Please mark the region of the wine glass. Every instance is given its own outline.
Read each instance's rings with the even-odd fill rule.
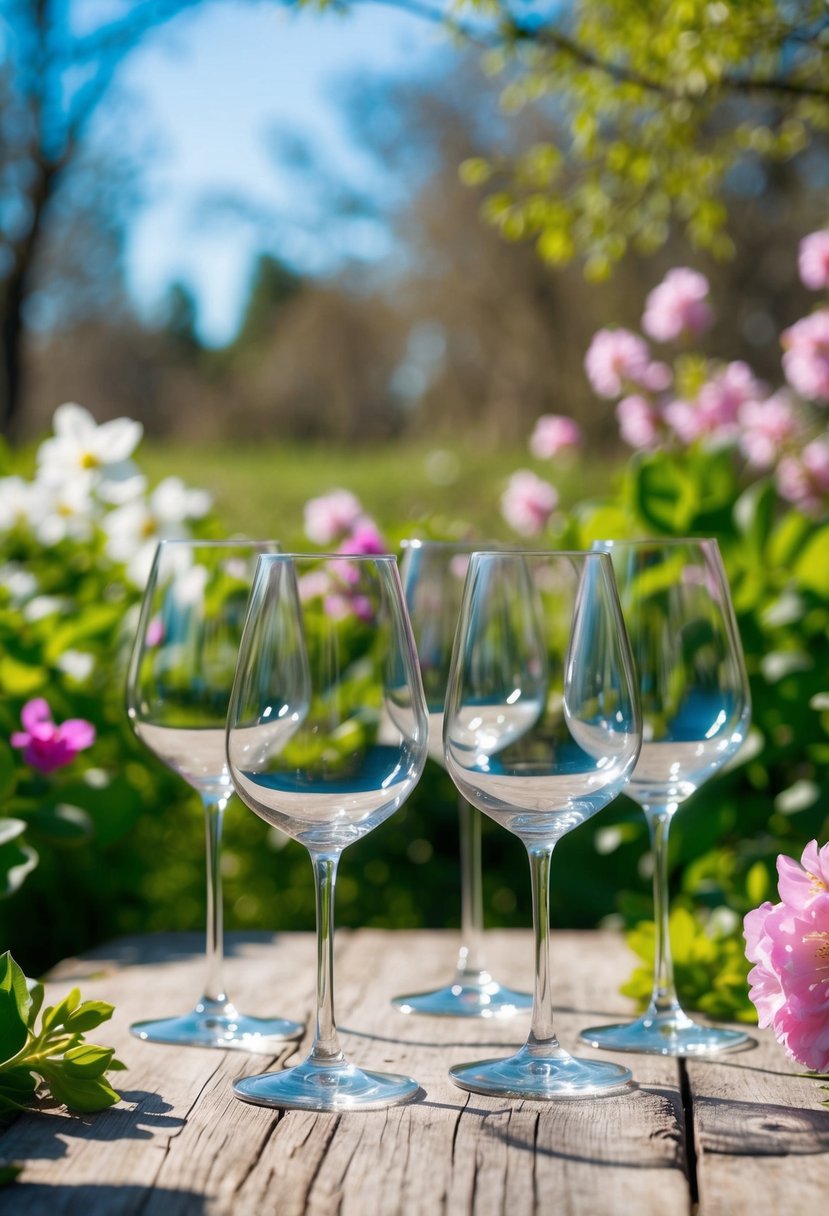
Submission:
[[[420,1088],[412,1078],[362,1070],[347,1060],[339,1044],[334,1015],[333,976],[334,889],[342,849],[370,832],[402,805],[420,777],[427,753],[428,724],[416,654],[395,557],[267,555],[259,560],[241,644],[228,718],[227,751],[234,786],[249,809],[308,848],[315,880],[317,920],[317,1013],[314,1043],[306,1060],[289,1070],[246,1077],[234,1083],[234,1093],[243,1100],[261,1105],[323,1111],[382,1108],[409,1100]]]
[[[429,719],[429,756],[445,769],[442,732],[447,679],[469,555],[481,545],[450,542],[413,541],[406,542],[401,567],[401,577],[419,657]],[[404,1013],[470,1017],[510,1016],[532,1005],[532,996],[500,985],[485,968],[482,953],[483,915],[481,876],[481,824],[479,814],[463,796],[459,796],[461,919],[461,941],[455,975],[451,983],[432,991],[393,998],[393,1004]]]
[[[584,1029],[580,1038],[594,1046],[675,1056],[686,1056],[732,1048],[748,1041],[746,1032],[697,1024],[682,1010],[675,988],[669,936],[668,839],[670,824],[675,811],[739,749],[750,721],[750,697],[743,656],[727,581],[716,540],[678,539],[596,543],[611,553],[638,675],[643,718],[643,747],[627,791],[642,808],[648,821],[654,864],[655,967],[653,992],[646,1013],[630,1023]]]
[[[225,722],[245,608],[258,553],[277,546],[269,542],[164,540],[158,543],[143,601],[127,679],[127,714],[136,735],[165,764],[198,791],[205,809],[207,878],[206,976],[203,994],[190,1013],[136,1024],[129,1028],[139,1038],[161,1043],[267,1051],[272,1044],[300,1036],[302,1025],[283,1018],[259,1018],[242,1015],[226,995],[222,979],[223,931],[220,855],[223,814],[233,789],[225,757]]]
[[[470,560],[448,685],[443,730],[448,771],[463,795],[524,842],[531,868],[535,945],[535,981],[531,1029],[525,1046],[509,1057],[453,1066],[449,1072],[456,1085],[474,1092],[534,1099],[598,1096],[624,1091],[632,1078],[628,1069],[611,1062],[573,1058],[561,1046],[554,1032],[549,954],[549,882],[551,858],[556,841],[600,810],[619,793],[633,770],[641,742],[641,724],[634,671],[609,555],[601,553],[500,553],[475,553]]]

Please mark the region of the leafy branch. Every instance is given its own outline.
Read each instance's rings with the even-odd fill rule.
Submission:
[[[86,1042],[84,1035],[111,1017],[114,1006],[102,1001],[82,1000],[77,987],[57,1004],[43,1009],[44,989],[42,984],[29,985],[22,970],[7,951],[0,958],[0,1121],[29,1106],[40,1088],[51,1093],[52,1097],[72,1110],[86,1113],[103,1109],[119,1101],[120,1096],[112,1087],[104,1074],[127,1067],[114,1056],[114,1049]]]

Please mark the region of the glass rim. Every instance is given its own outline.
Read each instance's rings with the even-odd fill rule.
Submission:
[[[317,553],[281,551],[260,553],[260,561],[284,560],[303,560],[330,561],[334,560],[356,562],[372,562],[397,563],[397,555],[393,553],[371,554],[356,554],[321,552]]]
[[[599,558],[609,556],[608,551],[595,549],[572,549],[550,550],[533,549],[529,550],[521,549],[489,550],[474,550],[470,557],[516,557],[527,558],[532,557],[539,558],[543,557],[548,558]]]
[[[598,539],[593,543],[605,545],[609,547],[623,546],[636,547],[672,547],[696,545],[700,546],[712,544],[719,547],[717,537],[683,536],[684,537],[647,538],[625,539],[608,539],[604,540]]]
[[[252,538],[222,539],[212,538],[206,539],[175,537],[171,538],[161,538],[155,542],[158,550],[163,547],[184,546],[206,548],[237,547],[253,547],[265,545],[277,545],[281,542],[273,538],[250,539]]]

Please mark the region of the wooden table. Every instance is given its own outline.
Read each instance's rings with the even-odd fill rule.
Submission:
[[[818,1103],[825,1094],[811,1081],[800,1077],[768,1033],[757,1033],[757,1047],[720,1060],[682,1062],[640,1055],[625,1056],[638,1084],[626,1097],[544,1104],[467,1095],[447,1079],[449,1064],[508,1052],[525,1039],[527,1016],[499,1022],[405,1017],[389,1005],[390,996],[444,982],[453,964],[457,938],[449,932],[340,931],[337,940],[337,1011],[344,1046],[358,1064],[414,1075],[424,1090],[421,1100],[385,1111],[339,1115],[276,1111],[241,1103],[230,1092],[233,1078],[290,1063],[297,1049],[289,1044],[278,1058],[192,1048],[178,1049],[139,1042],[127,1032],[131,1020],[184,1011],[200,992],[202,967],[197,938],[181,936],[122,940],[56,968],[52,999],[79,983],[83,995],[114,1001],[117,1013],[93,1037],[115,1047],[130,1071],[116,1075],[123,1102],[95,1116],[69,1116],[61,1109],[22,1116],[0,1137],[0,1157],[25,1163],[20,1179],[0,1195],[2,1216],[232,1214],[236,1216],[416,1216],[532,1213],[643,1216],[701,1212],[706,1216],[808,1216],[825,1211],[829,1189],[829,1111]],[[248,1012],[312,1020],[314,947],[310,934],[228,938],[227,983],[233,998]],[[559,1036],[571,1050],[580,1027],[629,1010],[616,991],[632,965],[625,947],[614,934],[558,932],[554,938]],[[526,932],[493,932],[487,935],[488,963],[505,983],[528,986],[532,944]]]

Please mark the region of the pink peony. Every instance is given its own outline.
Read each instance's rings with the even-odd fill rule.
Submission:
[[[624,328],[599,330],[594,336],[585,357],[584,365],[587,376],[595,392],[599,395],[611,399],[622,394],[628,385],[640,386],[652,365],[647,343],[639,336]]]
[[[336,490],[327,495],[310,499],[304,506],[304,526],[307,537],[316,544],[327,545],[345,536],[363,517],[363,509],[358,499],[347,490]]]
[[[582,431],[574,420],[566,416],[548,414],[539,417],[529,442],[530,452],[539,459],[552,459],[564,449],[580,447],[582,441]]]
[[[800,242],[798,262],[801,281],[808,289],[817,290],[829,287],[829,230],[821,230],[808,235]]]
[[[44,773],[49,773],[70,763],[80,751],[90,747],[95,739],[95,727],[84,719],[70,719],[57,726],[53,721],[50,707],[44,698],[35,698],[25,704],[21,713],[21,720],[24,730],[11,734],[11,746],[23,749],[23,758],[26,763]]]
[[[507,523],[522,535],[531,536],[541,532],[552,514],[558,502],[558,494],[554,487],[536,476],[532,471],[520,470],[513,474],[501,498],[501,511]]]
[[[798,456],[785,456],[778,465],[776,472],[777,487],[781,497],[794,504],[807,514],[816,514],[821,511],[829,497],[829,442],[818,439],[807,445]]]
[[[637,449],[646,449],[655,446],[659,439],[661,419],[660,412],[643,396],[635,394],[623,398],[616,407],[616,415],[619,426],[621,438],[631,447]]]
[[[740,446],[749,463],[759,469],[771,468],[781,456],[781,448],[794,437],[798,429],[798,416],[792,401],[783,390],[763,401],[748,400],[738,409],[738,421],[741,428]]]
[[[829,1070],[829,844],[819,848],[814,840],[804,848],[800,864],[785,856],[778,857],[778,891],[782,901],[774,905],[768,901],[745,916],[744,925],[747,957],[754,965],[749,975],[750,997],[757,1009],[760,1027],[771,1026],[778,1040],[796,1061],[807,1068],[822,1072]]]
[[[787,379],[791,386],[805,398],[825,404],[829,403],[829,309],[822,308],[797,322],[782,333],[781,341],[784,348],[783,367]]]
[[[653,339],[661,342],[670,341],[685,335],[699,334],[711,325],[714,316],[707,301],[709,285],[705,276],[688,268],[676,268],[669,271],[662,282],[648,294],[642,322],[643,330]]]

